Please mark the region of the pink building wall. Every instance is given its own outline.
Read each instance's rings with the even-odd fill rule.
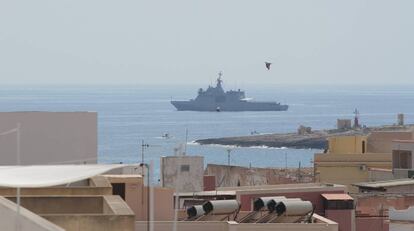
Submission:
[[[325,217],[329,219],[338,223],[339,227],[339,231],[355,231],[355,211],[353,210],[325,210]]]
[[[153,188],[154,214],[154,221],[169,221],[173,220],[174,216],[174,212],[173,203],[174,205],[173,196],[174,192],[173,189],[164,188],[158,187]],[[134,199],[134,204],[127,203],[135,213],[137,221],[145,221],[148,219],[147,214],[147,209],[149,205],[147,197],[148,187],[144,186],[142,192],[142,186],[139,186],[137,191],[134,191],[135,195],[136,201]]]
[[[389,231],[389,223],[386,219],[385,217],[356,217],[356,231]]]
[[[216,184],[215,176],[213,175],[204,175],[203,179],[204,183],[204,191],[212,191],[216,189],[216,187],[215,182]]]

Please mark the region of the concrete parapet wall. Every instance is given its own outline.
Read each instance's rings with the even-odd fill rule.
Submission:
[[[17,205],[14,203],[8,200],[3,197],[0,197],[0,218],[1,230],[5,230],[9,231],[16,230],[17,218],[19,226],[20,231],[64,231],[64,229],[37,215],[26,209],[22,207],[20,209],[20,213],[18,217],[17,216]]]
[[[27,209],[37,214],[103,214],[103,206],[104,204],[102,196],[38,196],[21,196],[21,205]],[[17,198],[13,197],[8,197],[11,201],[15,202]]]
[[[88,185],[84,186],[64,186],[58,187],[36,188],[25,188],[21,189],[21,195],[28,195],[32,196],[41,195],[52,195],[56,196],[73,195],[73,196],[78,195],[112,195],[112,186],[106,178],[102,176],[96,176],[86,181]],[[12,197],[16,195],[16,189],[12,188],[0,188],[0,195],[3,196],[12,196]]]
[[[121,230],[130,231],[134,230],[135,215],[125,202],[118,196],[108,195],[110,196],[77,196],[73,197],[69,196],[55,196],[31,197],[25,196],[21,198],[22,206],[68,231],[84,231],[82,230],[95,231],[101,230],[110,231]],[[15,200],[15,198],[10,199]]]
[[[131,209],[127,205],[119,196],[103,196],[102,199],[101,211],[100,214],[43,214],[42,216],[52,222],[64,228],[68,231],[81,231],[85,230],[92,231],[103,231],[101,230],[115,231],[119,230],[132,231],[134,230],[135,223],[135,216]]]
[[[41,215],[46,219],[58,225],[63,228],[67,231],[116,231],[120,230],[125,231],[134,231],[134,225],[135,220],[134,215],[126,215],[122,216],[116,215],[99,215],[99,216],[88,214],[77,215],[65,214],[60,215]]]
[[[204,222],[177,222],[177,230],[182,231],[217,231],[229,231],[227,222],[215,221],[206,221]],[[174,224],[174,222],[166,221],[158,221],[153,223],[154,231],[169,231],[173,230]],[[141,221],[135,223],[135,231],[140,231],[147,230],[147,222],[141,222]]]
[[[250,231],[254,230],[261,231],[275,231],[273,230],[287,231],[338,231],[338,224],[328,219],[322,217],[314,213],[314,217],[317,223],[304,224],[306,223],[253,223],[255,224],[245,223],[239,223],[232,221],[202,221],[182,222],[184,221],[177,222],[177,230],[184,231],[229,231]],[[174,222],[153,222],[154,231],[168,231],[173,230]],[[147,226],[147,222],[135,222],[135,231],[139,231],[146,230]]]
[[[86,187],[71,187],[63,188],[58,187],[54,188],[25,188],[21,189],[21,195],[34,195],[32,196],[41,195],[62,195],[60,196],[67,195],[111,195],[112,193],[112,187],[94,187],[90,188]],[[12,188],[0,188],[0,195],[5,196],[15,196],[16,194],[16,189]]]

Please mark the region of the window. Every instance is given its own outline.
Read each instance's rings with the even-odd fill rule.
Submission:
[[[365,148],[366,144],[365,146],[365,141],[362,141],[362,151],[363,155],[365,152]]]
[[[393,150],[393,168],[402,169],[411,169],[412,167],[412,155],[411,151],[397,150]]]
[[[355,208],[354,203],[352,200],[343,200],[345,201],[337,200],[325,200],[324,205],[325,203],[325,209],[334,210],[344,210],[353,209]]]
[[[118,195],[123,199],[125,200],[125,183],[112,183],[112,190],[113,190],[112,194],[114,195]]]
[[[181,165],[181,172],[189,172],[190,170],[190,166],[188,165]]]

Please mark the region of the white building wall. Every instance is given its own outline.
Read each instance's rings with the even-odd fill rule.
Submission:
[[[0,165],[12,165],[17,164],[18,160],[17,154],[18,152],[18,132],[20,135],[20,164],[24,165],[41,164],[68,164],[97,163],[97,112],[0,112],[0,142]],[[12,131],[20,124],[19,132]],[[8,135],[6,131],[11,131]]]
[[[389,219],[395,221],[407,221],[414,222],[414,207],[410,207],[406,209],[401,210],[397,210],[392,207],[390,207],[389,210]]]
[[[166,157],[161,157],[161,183],[162,187],[166,187],[176,189],[180,192],[190,192],[203,191],[204,162],[204,156],[168,156]]]
[[[393,207],[389,208],[388,212],[390,219],[390,230],[393,231],[410,231],[414,230],[414,207],[409,207],[408,209],[398,210],[394,209]]]

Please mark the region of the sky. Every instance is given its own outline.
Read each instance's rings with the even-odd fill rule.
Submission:
[[[267,84],[414,84],[414,29],[414,0],[350,0],[344,1],[322,0],[247,0],[109,0],[0,0],[0,80],[2,84],[208,84],[216,78],[219,71],[223,71],[224,81],[233,85],[254,83]],[[264,61],[273,63],[270,71],[265,69]]]

